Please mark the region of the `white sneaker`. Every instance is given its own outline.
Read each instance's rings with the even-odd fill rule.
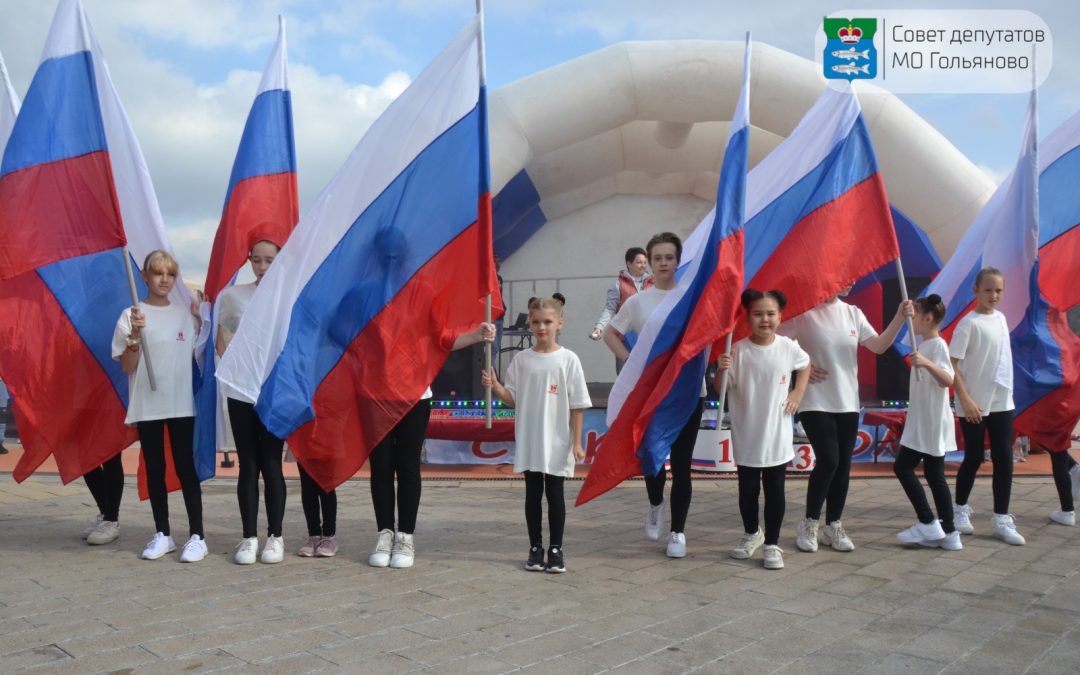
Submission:
[[[764,542],[764,535],[760,529],[752,534],[743,534],[735,548],[731,552],[730,556],[735,559],[749,559],[754,553]]]
[[[234,556],[234,563],[241,565],[250,565],[255,563],[259,542],[257,537],[243,538],[236,548]]]
[[[413,566],[415,559],[414,539],[412,534],[397,532],[394,537],[389,564],[391,568],[400,569],[409,568]]]
[[[816,552],[818,549],[818,521],[807,518],[800,521],[797,526],[797,536],[796,543],[799,550],[806,552]]]
[[[197,562],[202,560],[208,555],[208,548],[203,538],[199,535],[191,535],[188,541],[183,547],[180,558],[180,562]]]
[[[841,521],[838,520],[826,525],[822,530],[819,538],[823,544],[830,545],[835,551],[844,552],[849,552],[854,550],[855,546],[847,534],[842,525]]]
[[[1071,489],[1073,500],[1080,500],[1080,463],[1070,468],[1069,472],[1071,480]]]
[[[961,505],[956,504],[954,508],[954,523],[956,530],[963,534],[969,535],[974,533],[974,528],[971,522],[971,515],[973,515],[973,510],[969,504]]]
[[[940,548],[945,550],[956,551],[964,549],[958,529],[952,532],[947,534],[944,538],[936,540],[924,541],[919,542],[920,545],[929,548]]]
[[[142,558],[148,560],[156,560],[175,550],[176,546],[172,537],[157,531],[142,553]]]
[[[763,549],[763,564],[764,568],[774,570],[784,568],[783,551],[779,545],[765,545]]]
[[[90,534],[104,522],[104,516],[100,512],[90,524],[86,526],[82,532],[81,537],[83,540],[87,540]]]
[[[946,535],[939,521],[935,520],[929,524],[925,524],[918,521],[910,527],[898,533],[896,536],[898,540],[906,544],[918,544],[944,539]]]
[[[282,536],[276,536],[270,535],[267,539],[260,556],[260,562],[267,564],[273,564],[282,562],[284,558],[284,544]]]
[[[110,543],[119,538],[119,529],[118,522],[103,520],[86,538],[88,545],[101,545]]]
[[[995,514],[991,520],[992,528],[991,535],[1011,545],[1025,545],[1026,541],[1022,535],[1020,535],[1016,529],[1013,516],[1008,514]]]
[[[668,539],[666,550],[667,557],[672,558],[682,558],[686,556],[687,552],[686,541],[684,533],[671,532]]]
[[[387,567],[390,561],[394,539],[394,531],[387,529],[379,530],[376,547],[369,558],[368,565],[375,567]]]
[[[660,540],[664,522],[664,510],[666,500],[658,505],[649,505],[649,509],[645,518],[645,530],[646,538],[651,541],[658,541]]]
[[[1050,515],[1051,521],[1067,526],[1075,526],[1075,511],[1053,511]]]

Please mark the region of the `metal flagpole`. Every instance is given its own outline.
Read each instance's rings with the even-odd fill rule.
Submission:
[[[478,57],[480,96],[486,96],[486,65],[484,25],[483,0],[476,0],[476,10],[479,20]],[[488,385],[485,389],[485,429],[492,429],[492,387]],[[484,355],[484,366],[485,372],[490,372],[492,368],[492,342],[485,342]],[[485,297],[485,323],[492,324],[492,297],[490,291]],[[482,170],[487,178],[489,170],[486,143],[481,156]],[[482,119],[485,128],[480,131],[486,135],[486,115]]]
[[[129,253],[126,244],[122,249],[122,254],[133,308],[137,308],[139,300]],[[151,391],[156,391],[156,384],[150,356],[144,334],[141,330],[139,339],[140,343],[141,355],[145,362],[148,379]]]
[[[906,281],[900,257],[898,257],[895,261],[902,301],[907,302],[909,298],[906,286]],[[907,326],[909,333],[909,341],[913,354],[917,349],[915,337],[913,318],[909,316],[906,319]],[[917,380],[921,380],[922,373],[919,369],[915,369],[915,375]]]

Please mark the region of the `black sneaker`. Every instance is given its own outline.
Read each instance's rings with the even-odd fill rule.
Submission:
[[[549,573],[563,573],[567,571],[564,563],[563,555],[561,547],[552,546],[548,551],[548,562],[546,570]]]
[[[530,549],[528,559],[525,565],[525,569],[529,571],[539,571],[541,572],[545,570],[544,553],[543,545],[533,545]]]

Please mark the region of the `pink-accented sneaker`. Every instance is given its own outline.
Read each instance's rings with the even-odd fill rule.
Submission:
[[[336,555],[338,548],[335,535],[328,537],[323,537],[315,550],[315,557],[332,557]]]
[[[314,557],[317,548],[322,540],[322,536],[310,536],[306,543],[297,551],[297,555],[301,557]]]

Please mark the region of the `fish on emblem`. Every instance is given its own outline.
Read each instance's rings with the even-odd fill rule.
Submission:
[[[831,70],[843,75],[854,75],[860,73],[869,74],[869,64],[860,66],[852,64],[843,64],[841,65],[836,65],[832,66]]]
[[[861,51],[857,51],[854,47],[844,50],[838,50],[831,52],[831,55],[836,58],[854,61],[854,60],[863,59],[869,60],[869,49]]]

